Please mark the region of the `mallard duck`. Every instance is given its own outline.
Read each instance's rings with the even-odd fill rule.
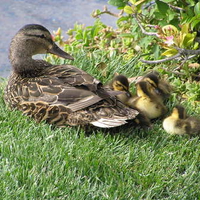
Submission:
[[[152,93],[151,92],[151,85],[145,81],[139,81],[136,85],[137,97],[135,98],[131,98],[128,103],[129,106],[137,109],[144,114],[150,119],[154,119],[163,116],[166,112],[167,110],[163,103],[158,100],[157,96],[156,96]]]
[[[122,103],[126,105],[129,99],[132,95],[129,90],[129,85],[128,78],[126,76],[119,74],[121,75],[116,75],[112,80],[107,83],[105,87],[107,87],[115,91],[121,91],[124,93],[117,95],[117,97]]]
[[[170,116],[169,116],[163,120],[163,127],[166,132],[170,134],[184,135],[186,134],[191,135],[200,134],[200,119],[198,119],[194,117],[188,117],[186,116],[186,112],[183,106],[182,106],[179,105],[174,107],[172,112]]]
[[[172,87],[166,80],[159,78],[159,73],[155,71],[153,72],[151,72],[147,74],[143,77],[142,77],[141,81],[145,81],[149,83],[152,87],[151,86],[151,91],[159,100],[163,101],[168,98],[169,98],[169,95],[170,97],[172,91]]]
[[[11,41],[9,58],[13,69],[11,76],[9,78],[4,97],[6,103],[10,108],[20,110],[25,114],[32,117],[38,122],[43,121],[60,126],[71,125],[71,126],[82,125],[92,125],[104,128],[109,128],[122,125],[133,119],[138,115],[138,111],[127,107],[114,97],[120,92],[110,90],[104,88],[101,82],[82,70],[72,65],[53,65],[43,60],[36,60],[32,58],[33,55],[38,54],[51,53],[64,58],[73,60],[73,57],[62,50],[53,42],[50,32],[43,26],[36,24],[29,24],[20,29]]]

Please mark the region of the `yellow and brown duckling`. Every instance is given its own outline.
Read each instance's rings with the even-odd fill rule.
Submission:
[[[67,59],[73,60],[73,57],[62,50],[53,42],[50,32],[43,26],[35,24],[31,24],[25,26],[19,30],[12,40],[10,47],[10,53],[9,57],[12,65],[13,71],[9,79],[5,92],[4,98],[6,103],[10,108],[20,110],[25,114],[32,117],[38,122],[43,121],[60,126],[70,125],[74,126],[79,125],[93,125],[98,127],[107,128],[116,127],[127,123],[127,120],[132,120],[138,115],[138,111],[127,107],[114,97],[120,92],[104,88],[101,82],[82,70],[72,65],[53,65],[43,60],[36,60],[32,58],[33,55],[38,54],[51,53]]]
[[[163,101],[168,98],[171,94],[172,90],[172,86],[164,79],[159,78],[159,73],[154,71],[155,72],[151,72],[145,75],[141,80],[141,81],[145,81],[149,83],[152,87],[151,88],[151,92],[156,96],[162,101]]]
[[[128,78],[125,76],[120,74],[115,76],[114,77],[110,82],[107,82],[109,83],[105,86],[107,87],[111,89],[112,90],[117,91],[121,91],[124,93],[117,95],[117,97],[122,103],[126,105],[130,97],[132,97],[132,95],[129,90],[129,85]]]
[[[163,103],[160,101],[155,94],[151,92],[152,90],[152,86],[148,83],[145,81],[139,81],[136,85],[137,97],[135,98],[131,98],[128,103],[129,106],[135,108],[140,111],[144,114],[150,119],[154,119],[163,116],[166,112],[167,110]]]
[[[124,104],[128,106],[130,106],[129,103],[129,101],[135,99],[136,97],[132,95],[129,89],[130,89],[128,78],[126,76],[119,74],[115,76],[114,77],[106,86],[113,90],[117,91],[121,91],[124,92],[124,93],[117,95],[117,98]],[[147,118],[144,114],[140,112],[134,120],[134,122],[138,125],[142,126],[147,127],[151,126],[151,122],[150,122],[149,118]]]
[[[187,117],[186,112],[183,106],[182,106],[179,105],[174,107],[172,112],[170,116],[169,116],[163,120],[163,127],[166,132],[172,135],[195,135],[200,134],[200,119],[198,119],[194,117]]]

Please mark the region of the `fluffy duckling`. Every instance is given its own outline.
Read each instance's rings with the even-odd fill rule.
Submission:
[[[129,82],[127,77],[123,75],[116,75],[107,85],[106,87],[108,87],[113,90],[117,91],[121,91],[125,93],[117,95],[117,98],[124,104],[129,106],[129,103],[130,99],[134,99],[137,98],[133,96],[129,90],[130,86],[129,87]],[[147,117],[142,113],[140,112],[134,120],[134,122],[138,125],[142,126],[143,127],[147,127],[151,126],[151,123],[148,117]]]
[[[130,108],[121,103],[115,96],[120,93],[118,91],[114,91],[104,88],[102,83],[86,72],[72,65],[53,65],[43,60],[39,60],[33,59],[33,55],[38,54],[51,53],[66,59],[72,59],[74,58],[59,48],[52,39],[50,32],[43,26],[36,24],[29,24],[19,30],[12,40],[10,47],[10,54],[9,56],[13,71],[9,78],[8,83],[5,89],[5,94],[4,99],[9,108],[21,110],[25,114],[33,118],[38,122],[43,121],[60,126],[66,126],[68,125],[75,126],[79,125],[83,126],[87,126],[91,125],[103,128],[110,128],[120,126],[126,124],[128,120],[133,120],[138,115],[138,111]]]
[[[166,113],[167,109],[166,108],[162,102],[158,100],[157,96],[155,95],[151,92],[152,88],[152,86],[148,83],[145,81],[141,81],[136,84],[137,97],[135,98],[131,98],[128,103],[129,106],[135,108],[140,111],[144,114],[150,119],[154,119],[162,116]]]
[[[163,120],[163,127],[166,132],[173,135],[175,134],[178,135],[186,135],[184,134],[193,135],[200,134],[200,119],[198,119],[194,117],[188,117],[187,118],[185,108],[179,105],[174,107],[172,112],[170,116],[169,116]]]
[[[159,100],[163,101],[168,98],[169,98],[170,95],[172,91],[172,87],[166,80],[162,79],[159,78],[159,73],[157,72],[153,72],[149,73],[142,78],[142,81],[146,81],[147,82],[152,86],[151,88],[151,92],[155,94],[154,95],[158,97]]]
[[[105,86],[113,90],[117,91],[121,91],[124,93],[117,95],[117,97],[123,104],[127,105],[127,103],[129,99],[132,95],[129,90],[129,85],[128,78],[126,76],[122,75],[117,75],[109,82],[107,82],[109,83]]]

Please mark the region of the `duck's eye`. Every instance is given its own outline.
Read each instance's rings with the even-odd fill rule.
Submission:
[[[41,36],[40,34],[40,38],[45,38],[45,35],[43,33]]]

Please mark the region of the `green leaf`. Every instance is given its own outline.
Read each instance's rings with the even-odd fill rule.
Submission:
[[[195,26],[200,23],[200,20],[195,20],[191,23],[191,27],[193,30]]]
[[[120,37],[129,38],[134,38],[134,35],[130,33],[123,33],[119,35]]]
[[[200,2],[198,2],[194,7],[194,11],[195,15],[198,15],[200,12]]]
[[[171,24],[176,27],[179,27],[180,22],[179,19],[175,18],[172,20],[171,20],[169,24]]]
[[[166,13],[169,8],[168,4],[163,2],[163,1],[156,0],[156,2],[158,9],[161,14],[165,15]]]
[[[124,10],[127,14],[133,14],[133,10],[132,7],[128,6],[126,6],[125,5]]]
[[[178,54],[177,53],[179,52],[175,49],[170,49],[166,50],[166,51],[161,54],[168,57]]]
[[[168,10],[168,20],[170,21],[174,19],[175,18],[178,18],[174,16],[176,16],[176,13],[174,11]]]
[[[188,47],[193,43],[196,36],[196,32],[192,33],[193,34],[190,33],[186,34],[183,41],[183,47]]]
[[[109,0],[108,3],[108,4],[118,7],[123,7],[127,5],[125,4],[129,1],[128,0],[124,1],[125,0]]]
[[[181,30],[182,35],[183,34],[187,34],[189,31],[189,25],[190,24],[186,23],[182,25]]]
[[[162,0],[162,2],[166,3],[173,2],[175,0]]]
[[[199,43],[197,42],[195,42],[193,48],[193,49],[197,49],[199,47]]]
[[[197,15],[193,17],[191,18],[193,19],[190,19],[189,23],[191,23],[191,27],[193,30],[195,26],[196,28],[196,26],[200,21],[200,14]],[[197,29],[198,29],[198,28],[197,27]]]
[[[75,36],[76,41],[77,40],[79,40],[83,39],[82,34],[81,33],[77,33]]]
[[[136,2],[136,0],[129,0],[130,3],[135,4]]]
[[[153,50],[154,58],[157,59],[159,58],[160,54],[160,50],[159,45],[154,45],[153,49],[151,50]]]

